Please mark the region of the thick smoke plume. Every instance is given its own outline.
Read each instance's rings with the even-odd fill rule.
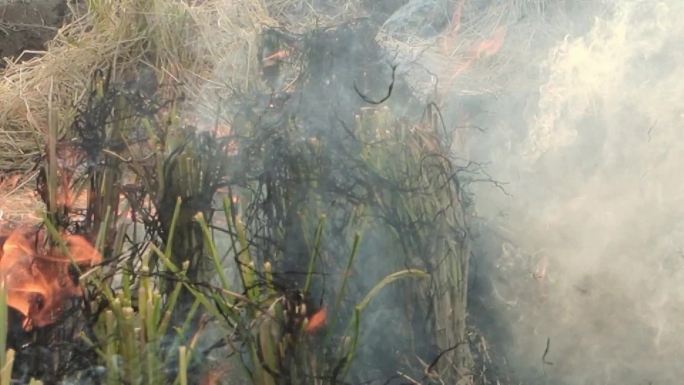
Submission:
[[[681,217],[684,182],[680,179],[682,110],[678,105],[684,94],[682,57],[684,3],[676,1],[622,1],[591,4],[583,9],[555,9],[567,21],[568,31],[551,30],[554,36],[534,37],[526,48],[510,46],[501,53],[510,55],[519,67],[509,67],[508,84],[503,86],[496,98],[479,100],[476,123],[487,131],[471,137],[471,157],[486,163],[493,178],[505,183],[506,195],[492,185],[478,184],[475,189],[480,221],[472,291],[472,313],[492,321],[482,327],[498,334],[493,343],[500,346],[523,384],[678,384],[684,372],[674,358],[682,356],[681,335],[683,244]]]

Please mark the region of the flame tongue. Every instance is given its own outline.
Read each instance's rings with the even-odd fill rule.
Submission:
[[[326,308],[322,308],[308,318],[308,321],[305,327],[305,331],[308,333],[314,333],[323,328],[326,324],[327,314]]]
[[[5,284],[8,291],[8,305],[22,313],[24,316],[28,316],[31,305],[34,295],[47,296],[47,291],[40,275],[36,276],[34,269],[31,268],[33,255],[32,247],[28,241],[19,231],[15,231],[8,237],[3,246],[2,251],[2,257],[0,260],[0,277],[4,278]]]
[[[3,243],[0,261],[0,279],[4,280],[8,295],[8,305],[20,312],[25,316],[24,328],[28,330],[34,327],[43,327],[56,321],[61,314],[63,305],[68,299],[82,295],[81,287],[69,276],[69,265],[72,259],[79,266],[89,266],[102,260],[99,254],[83,237],[70,235],[65,237],[67,248],[69,252],[68,256],[51,249],[47,254],[38,253],[28,240],[25,231],[15,230]]]

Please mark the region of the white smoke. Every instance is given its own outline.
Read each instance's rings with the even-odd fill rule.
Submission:
[[[499,324],[511,336],[504,349],[515,370],[529,383],[570,384],[678,384],[684,372],[676,357],[684,357],[684,349],[678,337],[684,333],[684,202],[684,178],[681,171],[684,160],[684,22],[684,3],[680,1],[634,1],[609,2],[593,7],[594,17],[590,30],[579,34],[571,31],[541,51],[520,53],[530,58],[543,57],[541,62],[530,61],[519,72],[538,72],[538,79],[526,77],[527,85],[517,82],[488,106],[494,109],[480,122],[491,130],[473,138],[473,157],[486,162],[495,179],[507,182],[505,195],[491,185],[476,186],[478,212],[498,239],[497,254],[481,258],[493,258],[493,270],[480,272],[478,279],[489,280],[492,302],[504,321]],[[494,243],[483,234],[481,243]],[[548,339],[549,349],[542,362]]]

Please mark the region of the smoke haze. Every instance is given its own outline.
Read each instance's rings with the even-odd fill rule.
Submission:
[[[491,184],[477,184],[474,188],[479,219],[478,247],[474,255],[473,313],[489,313],[491,330],[502,339],[496,340],[524,384],[675,384],[684,373],[675,357],[681,357],[682,305],[683,228],[681,222],[684,184],[679,176],[682,162],[682,108],[678,105],[684,93],[681,46],[684,41],[684,29],[678,21],[684,16],[683,3],[676,1],[619,1],[589,4],[581,9],[557,9],[555,15],[569,30],[550,26],[550,36],[539,23],[536,33],[547,36],[532,39],[527,47],[505,46],[500,55],[511,55],[507,80],[494,97],[478,99],[478,108],[482,113],[473,120],[487,131],[469,137],[471,158],[485,163],[494,180],[502,182],[507,195]],[[524,39],[511,36],[515,28],[509,28],[506,44],[518,44]]]

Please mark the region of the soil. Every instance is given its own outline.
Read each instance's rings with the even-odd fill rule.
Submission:
[[[68,11],[66,0],[0,0],[0,69],[6,65],[6,61],[21,56],[22,59],[28,59],[36,55],[28,53],[21,54],[25,51],[37,51],[44,50],[46,42],[53,38]]]

